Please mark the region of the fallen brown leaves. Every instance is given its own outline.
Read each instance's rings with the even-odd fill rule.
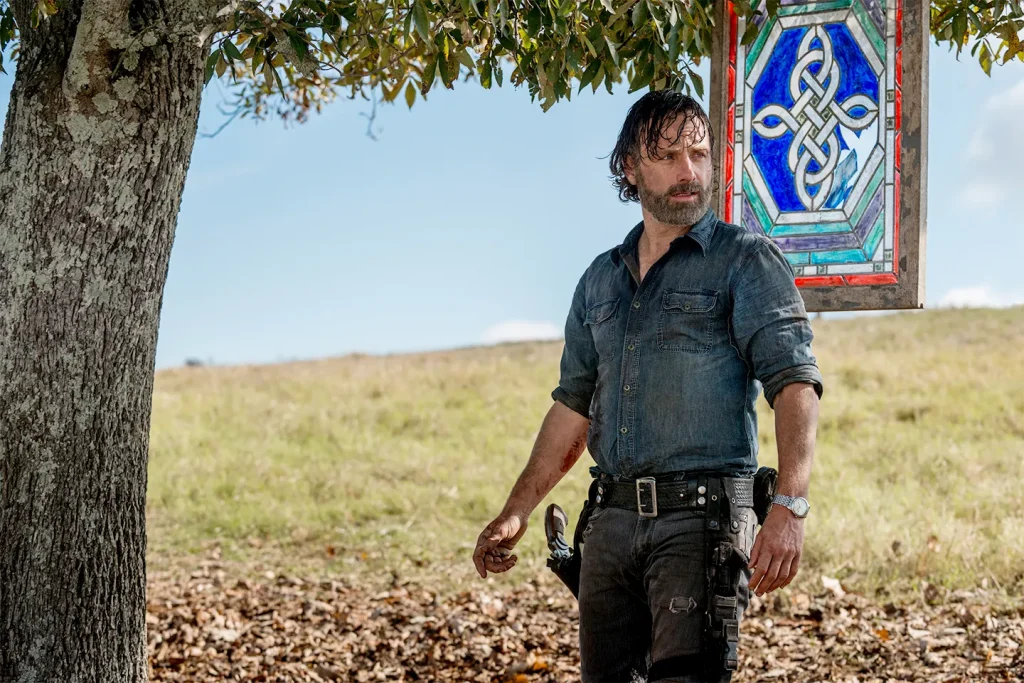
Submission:
[[[382,592],[340,581],[316,581],[270,575],[257,582],[229,579],[217,563],[208,561],[186,578],[151,580],[148,617],[151,681],[455,681],[530,683],[578,680],[576,604],[567,591],[547,582],[529,583],[513,591],[478,590],[445,598],[420,585],[396,585]],[[794,594],[754,601],[744,622],[741,669],[735,683],[841,681],[846,683],[1024,681],[1024,607],[999,610],[985,604],[978,594],[956,593],[945,596],[940,604],[884,605],[845,592],[839,584],[826,581],[819,595]]]

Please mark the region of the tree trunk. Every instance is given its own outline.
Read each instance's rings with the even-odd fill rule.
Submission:
[[[170,3],[62,2],[59,13],[30,30],[26,2],[20,17],[21,50],[0,152],[0,682],[131,682],[147,680],[145,617],[145,514],[148,443],[155,351],[162,295],[182,190],[197,127],[205,49],[192,37],[153,33],[142,39],[133,29],[161,24]]]

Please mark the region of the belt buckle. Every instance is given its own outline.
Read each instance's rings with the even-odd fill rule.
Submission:
[[[636,480],[637,502],[638,513],[640,517],[657,517],[658,513],[657,501],[656,482],[655,478],[651,477],[645,477]],[[644,487],[649,487],[649,492],[651,501],[650,505],[651,511],[645,513],[643,499],[643,493]]]

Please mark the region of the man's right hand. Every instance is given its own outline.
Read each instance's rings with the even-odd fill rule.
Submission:
[[[487,578],[487,572],[498,573],[506,572],[516,565],[518,558],[511,552],[527,529],[528,514],[504,512],[487,525],[478,537],[473,557],[474,564],[481,578]]]

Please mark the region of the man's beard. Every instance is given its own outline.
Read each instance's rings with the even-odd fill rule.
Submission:
[[[711,198],[709,189],[704,187],[696,180],[689,183],[682,183],[674,185],[662,194],[656,193],[645,185],[642,174],[637,172],[637,187],[641,205],[651,213],[657,220],[667,224],[689,227],[695,224],[706,214],[710,206]],[[671,199],[671,195],[680,193],[697,193],[697,202],[676,202]]]

